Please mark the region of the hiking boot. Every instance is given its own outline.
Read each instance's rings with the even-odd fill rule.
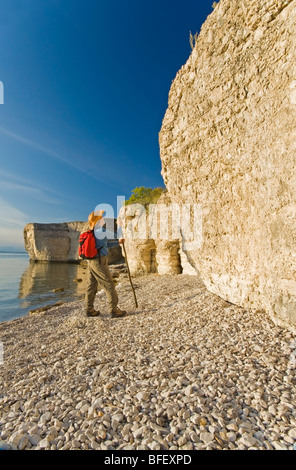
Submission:
[[[89,308],[91,309],[87,309],[86,312],[86,316],[91,317],[95,317],[100,315],[100,311],[93,309],[95,308]]]
[[[120,309],[120,308],[117,307],[113,309],[111,313],[112,318],[117,318],[125,316],[128,313],[125,311]]]

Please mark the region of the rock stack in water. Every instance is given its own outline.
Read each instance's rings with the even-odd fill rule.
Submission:
[[[32,261],[57,262],[75,262],[79,260],[78,251],[80,233],[84,231],[89,230],[89,226],[88,222],[76,221],[77,222],[53,223],[49,224],[31,223],[27,224],[24,229],[24,242],[25,248],[29,255]],[[122,259],[122,254],[121,249],[116,240],[108,240],[109,254],[109,263],[114,263]],[[115,219],[105,218],[106,227],[110,232],[114,232],[116,225]]]
[[[199,272],[208,289],[225,299],[238,305],[265,309],[277,323],[296,325],[296,153],[296,0],[220,0],[202,28],[188,61],[177,74],[170,91],[168,107],[159,136],[163,178],[172,201],[179,204],[198,203],[202,208],[202,245],[188,252],[188,257]]]

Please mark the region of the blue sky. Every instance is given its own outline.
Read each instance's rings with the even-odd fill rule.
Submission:
[[[170,86],[178,71],[190,55],[189,33],[199,32],[202,24],[212,11],[212,0],[0,0],[0,80],[4,86],[4,103],[0,107],[0,248],[23,247],[23,227],[29,222],[43,223],[84,220],[95,207],[102,203],[110,204],[116,213],[117,196],[128,197],[136,186],[163,187],[159,154],[158,135],[167,105]]]

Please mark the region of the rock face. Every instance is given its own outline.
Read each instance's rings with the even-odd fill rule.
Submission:
[[[275,322],[296,326],[296,164],[296,0],[221,0],[204,24],[191,55],[174,80],[169,95],[169,104],[159,136],[163,178],[172,201],[180,204],[197,203],[202,206],[202,243],[200,247],[188,251],[188,258],[201,276],[209,290],[235,304],[267,310]]]
[[[40,224],[36,223],[27,224],[24,230],[24,238],[25,248],[29,255],[31,260],[38,261],[74,262],[79,260],[78,254],[79,238],[80,233],[89,229],[88,222],[69,222],[66,223]],[[120,260],[122,257],[121,249],[116,241],[109,241],[109,263],[113,263]],[[107,228],[113,231],[113,225],[106,218]]]
[[[191,265],[183,248],[183,241],[181,232],[178,229],[179,225],[178,220],[174,220],[174,210],[170,196],[165,192],[161,196],[156,204],[151,205],[145,209],[141,204],[135,204],[129,205],[121,209],[120,218],[122,220],[125,237],[125,242],[129,265],[131,273],[136,276],[151,273],[156,273],[161,275],[168,274],[197,274],[195,269]]]
[[[151,205],[145,209],[141,204],[133,204],[122,208],[120,218],[124,219],[124,223],[123,228],[125,236],[125,243],[129,266],[132,275],[136,276],[149,273],[166,274],[180,274],[183,270],[180,252],[180,239],[173,237],[170,230],[171,224],[171,213],[169,209],[171,204],[170,198],[165,192],[160,198],[157,204]],[[162,233],[167,230],[167,237],[163,238]],[[184,265],[187,263],[184,258]]]

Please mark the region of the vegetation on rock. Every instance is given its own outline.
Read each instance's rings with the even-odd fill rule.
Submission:
[[[132,189],[132,194],[129,199],[125,201],[125,205],[135,204],[136,203],[141,204],[146,208],[151,204],[156,204],[161,195],[167,190],[163,187],[152,188],[141,186],[143,187],[136,187],[133,191]]]

